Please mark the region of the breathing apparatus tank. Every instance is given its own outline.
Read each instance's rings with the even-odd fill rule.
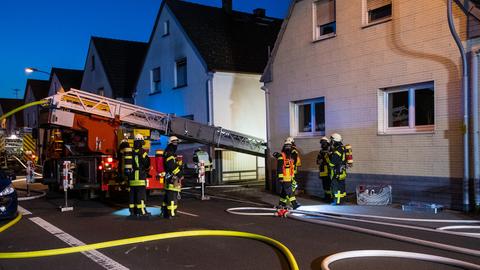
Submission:
[[[353,157],[352,146],[350,144],[346,144],[345,146],[346,154],[346,158],[347,166],[352,167],[353,165]]]

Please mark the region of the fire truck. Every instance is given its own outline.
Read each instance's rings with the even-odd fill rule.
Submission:
[[[38,140],[43,147],[41,155],[43,162],[43,183],[53,190],[60,188],[62,184],[62,165],[64,161],[70,161],[74,168],[74,189],[81,190],[86,196],[91,197],[100,191],[105,194],[111,191],[124,189],[127,182],[119,172],[120,163],[118,157],[118,148],[120,143],[125,140],[132,144],[133,135],[140,132],[147,140],[144,148],[149,148],[150,136],[157,140],[162,135],[169,136],[174,135],[185,140],[214,146],[220,148],[261,156],[265,155],[266,143],[261,139],[236,132],[163,113],[117,100],[104,97],[80,90],[73,89],[67,92],[54,95],[46,98],[47,102],[41,107],[39,121],[40,127]],[[152,156],[151,161],[150,176],[147,180],[147,189],[163,189],[163,174],[158,157]]]

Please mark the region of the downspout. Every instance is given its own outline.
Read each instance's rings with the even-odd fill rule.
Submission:
[[[469,203],[469,140],[468,130],[469,132],[468,122],[469,124],[468,107],[468,84],[467,61],[465,51],[460,39],[456,32],[455,27],[453,23],[452,8],[452,0],[448,0],[447,5],[447,9],[448,23],[450,31],[459,49],[462,59],[462,72],[463,76],[462,78],[463,100],[463,115],[463,141],[464,151],[463,156],[464,162],[463,185],[463,209],[466,213],[470,210]]]
[[[479,140],[479,119],[478,115],[479,111],[478,106],[478,62],[480,58],[479,56],[480,50],[472,50],[471,57],[472,95],[472,103],[473,125],[473,142],[474,162],[473,166],[474,170],[474,194],[475,206],[476,210],[480,209],[480,163]]]
[[[268,89],[265,84],[260,88],[265,92],[266,114],[266,139],[267,147],[265,151],[265,179],[266,177],[265,186],[266,190],[271,190],[270,187],[270,183],[272,183],[271,178],[271,164],[270,153],[271,149],[270,130],[270,108],[269,103],[270,105],[269,98],[270,93],[269,89]]]
[[[207,77],[207,122],[209,126],[214,126],[214,122],[213,93],[213,79],[214,73],[209,71],[208,70]],[[215,146],[211,145],[209,148],[209,154],[213,161],[213,169],[215,170],[215,174],[213,175],[214,179],[210,179],[211,183],[209,184],[218,184],[222,181],[221,163],[222,161],[219,156],[216,155]]]

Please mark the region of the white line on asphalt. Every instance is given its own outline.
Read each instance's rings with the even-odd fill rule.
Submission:
[[[186,215],[195,217],[199,217],[198,215],[182,211],[177,210],[176,212]],[[153,205],[153,207],[156,207],[161,209],[162,207],[157,205]]]
[[[30,220],[38,225],[64,242],[70,246],[81,246],[86,244],[84,243],[51,224],[41,218],[37,217],[30,218]],[[110,258],[99,252],[95,250],[80,252],[104,268],[110,270],[127,270],[130,269],[122,265]]]
[[[194,214],[181,211],[177,210],[177,212],[182,214],[191,216],[196,217],[200,217],[198,215]]]
[[[31,215],[32,213],[19,205],[18,206],[18,210],[23,216],[27,215]]]

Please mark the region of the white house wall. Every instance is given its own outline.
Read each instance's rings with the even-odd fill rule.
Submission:
[[[24,124],[27,128],[28,127],[34,128],[38,126],[38,110],[37,106],[33,106],[27,108],[23,110],[24,118]],[[25,104],[36,101],[34,95],[33,95],[31,87],[29,86],[26,93],[25,100]]]
[[[106,74],[105,70],[101,61],[100,57],[97,52],[93,42],[91,42],[88,53],[81,85],[81,90],[87,91],[95,94],[99,94],[99,90],[103,88],[104,96],[112,98],[113,93]],[[95,63],[95,69],[91,71],[92,63],[92,55],[94,55]]]
[[[142,68],[136,88],[135,104],[166,113],[173,113],[178,116],[193,115],[195,121],[200,122],[207,123],[208,119],[207,108],[207,86],[208,74],[204,65],[176,20],[166,5],[165,5],[160,15],[156,29],[151,41],[144,64]],[[187,86],[179,88],[175,88],[175,79],[174,77],[176,61],[183,58],[187,58]],[[151,70],[158,67],[161,69],[161,92],[151,94]],[[168,20],[170,27],[169,35],[163,37],[163,23]]]
[[[256,137],[266,140],[266,117],[265,92],[261,90],[260,75],[240,74],[236,73],[216,72],[213,78],[213,103],[214,125]],[[222,165],[224,172],[239,171],[247,171],[256,170],[257,166],[257,160],[255,156],[238,153],[230,151],[224,151],[223,156]],[[262,157],[258,162],[258,167],[264,167],[264,160]],[[224,178],[228,179],[229,175],[224,173]],[[251,177],[255,177],[255,173],[248,175]]]
[[[62,93],[65,92],[65,91],[58,78],[56,74],[53,74],[51,81],[49,90],[48,95],[49,96],[50,96],[54,95],[58,93]]]

